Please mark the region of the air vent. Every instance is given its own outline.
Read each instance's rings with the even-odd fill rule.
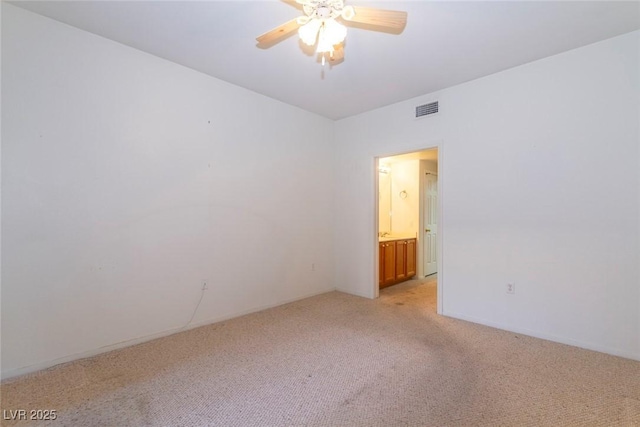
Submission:
[[[422,105],[416,107],[416,117],[420,117],[433,114],[438,113],[438,101],[427,104]]]

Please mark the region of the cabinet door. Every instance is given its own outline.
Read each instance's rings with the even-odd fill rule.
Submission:
[[[383,247],[384,259],[384,271],[383,280],[382,286],[386,286],[394,283],[396,275],[396,242],[385,242]]]
[[[406,279],[406,247],[407,249],[406,241],[396,241],[396,280],[401,281]]]
[[[411,239],[406,241],[405,247],[406,249],[406,278],[412,278],[416,273],[416,239]]]

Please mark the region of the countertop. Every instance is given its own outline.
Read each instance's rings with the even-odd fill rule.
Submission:
[[[379,238],[379,242],[385,242],[397,240],[411,239],[415,239],[416,237],[415,235],[405,234],[401,234],[397,235],[394,235],[382,237]]]

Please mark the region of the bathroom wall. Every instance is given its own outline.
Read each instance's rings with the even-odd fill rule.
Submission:
[[[415,236],[418,231],[419,223],[419,202],[420,198],[419,189],[419,160],[407,160],[409,161],[396,162],[392,163],[391,195],[392,211],[392,226],[393,234]]]
[[[378,216],[379,222],[378,233],[391,233],[392,226],[391,219],[392,210],[391,199],[391,171],[390,169],[386,172],[380,172],[378,174],[379,214]]]

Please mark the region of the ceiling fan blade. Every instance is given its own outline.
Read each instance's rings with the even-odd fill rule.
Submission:
[[[407,19],[407,12],[401,11],[386,10],[356,6],[353,7],[355,13],[351,16],[345,15],[342,16],[345,20],[356,23],[388,28],[396,30],[401,30],[405,27]]]
[[[279,39],[298,29],[300,25],[297,18],[295,18],[257,37],[256,39],[260,45],[267,45],[271,44],[275,42]]]
[[[283,2],[297,9],[302,10],[302,4],[300,1],[296,0],[280,0]]]

